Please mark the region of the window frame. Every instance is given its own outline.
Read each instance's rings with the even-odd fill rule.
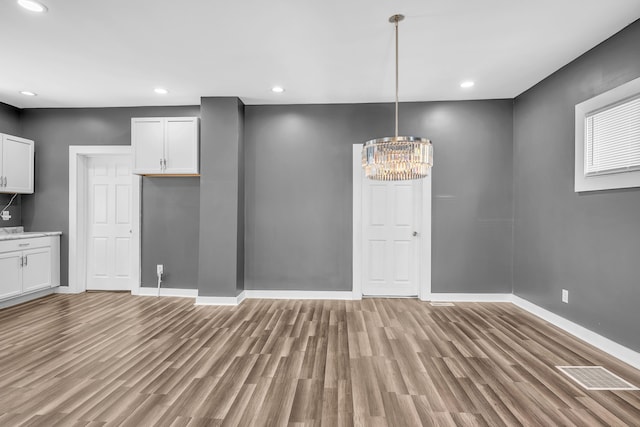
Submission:
[[[628,188],[640,187],[640,170],[620,171],[614,173],[585,175],[585,118],[594,113],[618,105],[622,102],[640,96],[640,77],[629,82],[575,105],[575,180],[574,184],[575,192],[581,192]]]

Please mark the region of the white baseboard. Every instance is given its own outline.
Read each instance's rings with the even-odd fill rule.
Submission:
[[[352,291],[310,291],[288,290],[245,290],[246,298],[251,299],[289,299],[312,300],[353,300],[354,296]]]
[[[67,286],[59,286],[55,288],[55,293],[62,294],[77,294],[82,292],[80,292],[75,290],[71,290],[71,288]]]
[[[0,301],[0,308],[5,308],[31,301],[37,299],[56,293],[56,290],[53,288],[47,288],[41,290],[17,296],[6,300]]]
[[[197,296],[196,299],[195,305],[218,305],[233,306],[237,305],[245,299],[246,295],[245,290],[238,295],[239,296],[233,297],[226,297],[204,296]]]
[[[160,288],[160,296],[169,297],[175,297],[196,298],[198,294],[198,289],[190,289],[168,288]],[[153,287],[140,287],[136,295],[143,296],[157,296],[158,294],[157,288]]]
[[[510,295],[512,302],[519,307],[552,324],[620,360],[640,370],[640,353],[626,347],[592,331],[560,316],[556,314],[515,295]]]
[[[246,291],[242,291],[237,297],[237,300],[238,304],[239,304],[246,299]]]
[[[430,301],[437,302],[512,302],[512,294],[502,293],[481,293],[477,294],[463,293],[432,293],[431,296]]]

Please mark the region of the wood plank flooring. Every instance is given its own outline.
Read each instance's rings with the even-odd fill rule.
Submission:
[[[584,391],[555,369],[556,365],[600,365],[640,386],[640,373],[508,303],[460,303],[453,307],[432,307],[427,303],[406,299],[368,299],[361,301],[298,301],[248,300],[236,307],[193,306],[193,299],[141,297],[115,293],[90,293],[78,295],[56,295],[0,311],[0,426],[308,426],[557,426],[640,425],[640,392]]]

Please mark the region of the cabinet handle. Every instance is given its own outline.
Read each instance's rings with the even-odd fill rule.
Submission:
[[[20,267],[23,267],[24,265],[24,258],[22,255],[20,258]]]
[[[160,168],[162,171],[163,167],[163,160],[164,159],[160,158]]]
[[[20,242],[19,247],[26,247],[30,245],[30,243],[21,243]]]
[[[165,171],[167,167],[167,163],[166,159],[167,158],[163,159],[164,169]]]
[[[28,264],[28,256],[25,256],[24,259],[24,266],[27,266]]]

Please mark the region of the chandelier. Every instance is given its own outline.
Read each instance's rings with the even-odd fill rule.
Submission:
[[[433,147],[430,141],[425,138],[409,136],[398,136],[398,42],[398,23],[404,19],[403,15],[397,14],[390,17],[388,21],[395,25],[395,72],[396,76],[395,85],[395,136],[374,139],[364,142],[362,152],[362,164],[366,177],[373,180],[392,181],[418,179],[426,177],[433,164]]]

